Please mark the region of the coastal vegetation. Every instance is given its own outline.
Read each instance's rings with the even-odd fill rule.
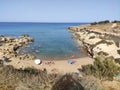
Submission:
[[[82,69],[79,69],[81,74],[84,76],[80,77],[76,75],[78,74],[71,74],[73,73],[65,74],[50,74],[44,71],[39,70],[32,67],[30,67],[22,69],[16,69],[12,66],[8,65],[7,66],[3,64],[0,67],[0,90],[119,90],[120,86],[119,88],[120,83],[119,80],[115,80],[115,77],[119,74],[120,70],[120,67],[117,65],[115,63],[112,59],[108,59],[103,61],[102,62],[100,57],[97,57],[95,60],[93,65],[88,65],[82,66]],[[105,85],[106,82],[110,82],[111,80],[115,82],[113,83],[118,87],[110,86],[109,87]]]
[[[50,87],[54,84],[56,79],[59,76],[57,75],[52,74],[52,75],[44,73],[44,72],[36,70],[38,69],[29,68],[23,69],[25,70],[20,69],[16,69],[12,66],[6,66],[2,65],[4,66],[0,67],[0,90],[50,90]]]
[[[0,67],[0,90],[89,90],[87,89],[92,90],[105,90],[102,88],[104,88],[102,84],[99,79],[96,78],[92,76],[82,77],[84,78],[77,77],[73,77],[73,75],[71,74],[62,75],[58,74],[47,74],[41,71],[39,71],[36,69],[29,68],[28,70],[28,68],[23,70],[21,69],[16,69],[12,66],[6,66],[2,65],[4,66]]]
[[[101,60],[103,59],[99,56],[100,57],[96,57],[94,60],[93,66],[92,64],[90,64],[83,66],[82,67],[81,71],[85,73],[87,75],[92,75],[100,79],[110,80],[114,80],[113,79],[116,75],[120,74],[120,66],[115,63],[113,58],[106,58],[105,60]]]
[[[108,20],[104,20],[106,21],[94,22],[90,24],[92,25],[101,24],[105,24],[111,22]]]

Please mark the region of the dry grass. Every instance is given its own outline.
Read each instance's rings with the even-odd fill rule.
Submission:
[[[33,68],[27,68],[23,70],[13,68],[13,66],[1,66],[0,69],[0,90],[120,90],[118,85],[120,84],[120,82],[118,82],[118,84],[113,84],[111,81],[110,83],[102,82],[98,79],[92,76],[86,76],[82,78],[76,77],[74,77],[70,74],[62,75],[52,74],[48,74],[42,71],[39,71]],[[114,89],[111,89],[112,88]]]
[[[105,90],[120,90],[120,82],[118,81],[103,81],[102,84],[104,86]]]
[[[57,77],[58,79],[59,75],[54,74],[50,75],[52,74],[47,74],[41,71],[37,71],[34,69],[35,71],[29,69],[29,70],[27,69],[23,70],[19,70],[15,69],[11,66],[2,66],[4,67],[0,67],[0,90],[16,90],[14,89],[21,90],[45,90],[46,87],[50,89],[55,82]]]

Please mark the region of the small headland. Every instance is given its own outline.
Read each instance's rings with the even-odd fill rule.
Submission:
[[[86,49],[86,50],[90,56],[94,58],[98,56],[98,55],[102,55],[103,58],[112,57],[117,60],[119,59],[120,61],[120,39],[119,41],[120,37],[120,21],[113,21],[111,22],[107,20],[105,21],[96,22],[89,24],[77,26],[72,26],[68,28],[69,30],[73,32],[73,37],[76,38],[77,43],[85,49]]]

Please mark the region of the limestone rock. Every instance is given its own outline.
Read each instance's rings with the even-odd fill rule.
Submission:
[[[28,45],[28,44],[33,42],[35,40],[32,38],[28,36],[30,35],[24,34],[26,35],[21,35],[23,36],[16,38],[18,37],[8,36],[0,36],[1,45],[0,46],[0,51],[2,54],[3,55],[10,58],[14,57],[17,58],[24,60],[26,59],[33,60],[35,57],[29,54],[22,54],[24,55],[20,54],[20,48],[26,45]]]
[[[79,45],[85,48],[86,50],[93,58],[99,55],[100,52],[104,52],[102,53],[106,54],[105,56],[104,54],[105,58],[111,56],[113,56],[115,58],[120,58],[120,54],[116,51],[120,50],[120,40],[119,42],[120,36],[120,30],[119,26],[120,28],[120,23],[111,23],[109,22],[102,24],[101,25],[102,21],[101,23],[97,23],[93,25],[87,24],[88,25],[75,26],[69,27],[69,30],[73,32],[74,36],[73,34],[74,39],[75,37]],[[113,33],[113,31],[114,30],[118,33]],[[111,31],[108,31],[109,30]]]

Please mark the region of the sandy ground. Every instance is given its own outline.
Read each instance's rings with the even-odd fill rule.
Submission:
[[[78,72],[78,70],[76,70],[82,66],[80,65],[92,64],[93,63],[93,59],[92,59],[88,57],[84,57],[82,58],[75,59],[71,59],[69,60],[74,60],[77,62],[74,64],[68,64],[68,60],[50,60],[48,61],[42,60],[42,64],[38,65],[35,64],[34,60],[23,60],[25,61],[21,60],[21,61],[14,58],[10,60],[12,61],[10,62],[4,63],[7,65],[12,65],[16,68],[19,68],[32,67],[42,70],[45,68],[46,68],[48,73],[60,73],[64,74],[67,73]],[[49,62],[53,62],[50,64],[48,64]],[[55,64],[52,64],[53,63]]]

